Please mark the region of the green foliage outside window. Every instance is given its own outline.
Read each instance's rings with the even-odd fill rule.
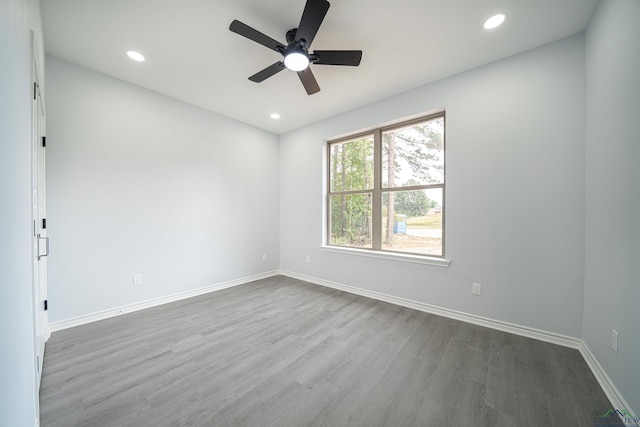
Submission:
[[[329,144],[329,244],[334,245],[389,250],[403,250],[410,247],[409,252],[442,255],[442,211],[444,191],[444,115],[438,115],[407,125],[386,129],[353,139]],[[419,228],[440,229],[440,234],[415,232]],[[399,218],[410,227],[397,227]],[[431,240],[428,245],[421,243],[420,236]],[[379,184],[376,189],[374,180],[377,175]],[[378,165],[373,160],[377,149],[377,153]],[[377,224],[373,223],[375,216]]]

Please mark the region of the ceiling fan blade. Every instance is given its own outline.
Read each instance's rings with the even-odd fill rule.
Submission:
[[[260,32],[245,24],[237,20],[233,20],[229,27],[232,32],[234,32],[266,47],[278,52],[281,52],[285,47],[284,45]]]
[[[331,4],[326,0],[307,0],[303,14],[295,35],[295,40],[298,41],[302,39],[306,40],[306,48],[309,48],[318,31],[320,26],[324,19]]]
[[[257,83],[261,82],[281,71],[285,69],[285,65],[281,60],[269,66],[248,78],[248,79]]]
[[[362,56],[362,51],[358,50],[319,50],[312,53],[317,56],[317,60],[313,61],[314,64],[329,65],[359,66]]]
[[[320,91],[320,88],[310,68],[308,66],[305,70],[297,72],[298,75],[308,95],[312,95]]]

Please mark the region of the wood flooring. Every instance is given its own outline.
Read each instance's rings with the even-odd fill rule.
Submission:
[[[594,426],[594,418],[612,407],[578,351],[374,300],[282,276],[277,276],[240,286],[53,333],[46,346],[40,398],[41,426],[281,426]]]

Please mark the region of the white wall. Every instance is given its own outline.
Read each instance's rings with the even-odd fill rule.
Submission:
[[[40,65],[44,63],[39,1],[35,0],[23,1],[0,1],[0,302],[2,306],[0,310],[0,426],[33,426],[38,415],[38,393],[36,386],[31,254],[31,109],[32,73],[31,31],[35,31],[35,38],[39,48]]]
[[[586,257],[583,338],[627,401],[635,415],[640,415],[640,154],[640,2],[627,0],[601,2],[586,32]],[[619,334],[619,350],[616,354],[610,347],[611,329],[616,329]]]
[[[278,269],[278,137],[272,134],[52,57],[47,57],[48,161],[48,228],[51,244],[49,263],[49,320],[54,322],[237,279]],[[143,274],[143,285],[132,286],[133,273]],[[262,262],[262,253],[268,253],[268,262]]]
[[[280,237],[281,269],[403,298],[575,337],[581,337],[584,268],[584,38],[578,35],[369,105],[282,136],[280,151]],[[324,142],[334,136],[371,127],[441,107],[447,110],[447,129],[446,256],[453,261],[449,268],[411,264],[321,251],[323,178],[322,157]],[[484,284],[482,297],[471,296],[472,281]],[[311,255],[311,264],[305,264],[305,255]]]

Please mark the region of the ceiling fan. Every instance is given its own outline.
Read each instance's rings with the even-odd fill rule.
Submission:
[[[320,88],[308,64],[328,65],[359,66],[362,55],[362,50],[316,50],[310,54],[309,49],[331,4],[326,0],[307,0],[298,28],[290,29],[286,34],[286,45],[271,38],[238,20],[234,20],[230,25],[229,29],[234,32],[281,54],[284,59],[271,65],[251,76],[249,80],[259,83],[287,68],[297,73],[308,95],[319,92]]]

